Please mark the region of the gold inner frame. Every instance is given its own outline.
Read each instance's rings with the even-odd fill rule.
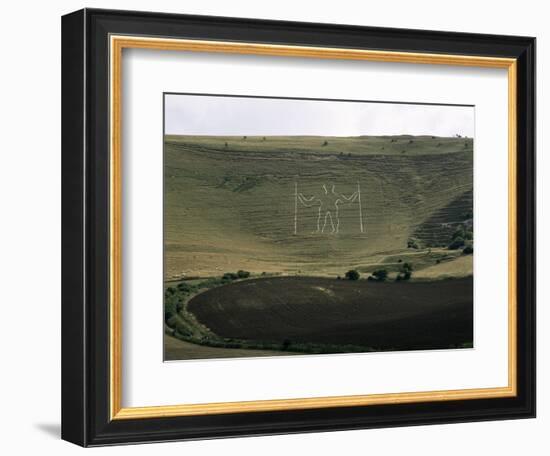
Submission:
[[[461,55],[452,55],[365,50],[215,41],[193,40],[111,35],[110,41],[110,270],[110,419],[152,418],[248,412],[288,410],[421,402],[512,397],[517,395],[517,337],[516,332],[517,310],[517,143],[516,139],[517,117],[517,59]],[[122,51],[129,48],[171,51],[186,51],[295,57],[324,59],[357,60],[496,68],[508,69],[508,77],[508,296],[508,385],[504,387],[381,394],[303,398],[287,399],[139,407],[122,407],[122,349],[122,258],[121,254],[122,216],[121,108],[122,84]]]

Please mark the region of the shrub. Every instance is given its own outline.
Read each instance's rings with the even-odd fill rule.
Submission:
[[[467,246],[462,250],[463,254],[473,254],[473,246]]]
[[[385,281],[387,279],[388,273],[386,269],[380,269],[372,272],[372,275],[367,279],[376,281],[381,282]]]
[[[323,147],[328,145],[328,141],[325,140],[322,145]]]
[[[360,275],[358,271],[356,270],[350,270],[344,274],[347,280],[352,280],[354,281],[359,279],[360,277]]]
[[[418,249],[420,248],[420,244],[418,240],[414,238],[409,238],[407,242],[407,247],[409,248]]]
[[[165,321],[169,320],[173,316],[178,312],[178,307],[180,304],[180,296],[176,293],[165,293],[164,302],[164,309]]]
[[[404,280],[408,280],[411,278],[412,274],[413,267],[411,263],[404,263],[400,269],[398,274],[396,278],[396,281]]]
[[[448,249],[451,250],[456,250],[464,246],[465,242],[464,238],[459,236],[455,238],[454,239],[448,246]]]
[[[238,279],[238,275],[235,273],[231,272],[227,272],[223,274],[222,279],[224,281],[232,281]]]
[[[246,278],[250,277],[250,272],[248,271],[243,270],[239,270],[237,273],[237,277],[240,278]]]
[[[465,230],[463,226],[461,224],[454,232],[451,237],[452,240],[454,240],[460,237],[464,239],[465,237]]]
[[[193,291],[193,287],[187,283],[185,282],[180,282],[177,286],[178,291],[179,291],[183,293],[188,293],[192,291]]]

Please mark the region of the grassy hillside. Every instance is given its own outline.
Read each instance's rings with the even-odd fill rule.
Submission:
[[[284,355],[287,356],[298,353],[288,351],[262,350],[213,347],[209,346],[194,344],[178,339],[169,335],[165,335],[164,344],[165,342],[165,352],[164,357],[166,361],[185,359],[200,359],[223,358],[256,357]]]
[[[329,137],[213,137],[165,136],[165,279],[188,276],[218,276],[225,271],[244,269],[258,274],[262,272],[309,275],[336,275],[354,267],[367,272],[382,264],[398,266],[400,257],[419,254],[415,270],[434,266],[461,253],[443,249],[458,224],[471,222],[471,202],[473,186],[473,140],[464,138],[416,137],[409,136],[336,138]],[[318,210],[298,205],[295,235],[295,185],[304,196],[319,195],[323,184],[330,188],[334,185],[337,192],[350,197],[360,185],[363,234],[361,230],[357,202],[340,206],[340,233],[316,233]],[[417,239],[419,249],[406,248],[411,237]]]

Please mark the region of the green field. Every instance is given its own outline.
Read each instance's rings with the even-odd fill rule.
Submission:
[[[167,333],[185,341],[176,350],[172,347],[167,359],[182,359],[239,356],[248,349],[251,356],[292,351],[310,353],[471,346],[471,327],[473,256],[462,252],[464,247],[473,245],[473,139],[459,137],[447,138],[427,136],[343,137],[284,136],[270,137],[165,136],[165,287],[172,290],[184,280],[193,290],[171,298],[177,305],[167,318]],[[271,314],[261,311],[265,322],[263,334],[251,335],[251,327],[244,324],[248,317],[238,311],[242,299],[236,295],[211,307],[206,301],[225,294],[239,283],[243,290],[257,279],[230,284],[220,278],[225,272],[249,271],[252,278],[262,278],[262,292],[256,296],[256,305],[269,301],[268,279],[283,280],[291,277],[307,286],[309,280],[327,280],[350,287],[359,293],[366,317],[353,331],[344,324],[350,309],[340,308],[342,320],[332,320],[333,331],[341,331],[342,338],[317,338],[312,327],[299,338]],[[430,341],[408,338],[405,342],[356,338],[352,333],[386,331],[369,325],[367,320],[374,317],[369,306],[386,309],[389,319],[394,311],[382,303],[396,300],[395,291],[406,290],[417,295],[412,305],[419,311],[429,304],[431,314],[416,315],[413,323],[429,332],[431,323],[447,330],[451,338],[440,337]],[[318,207],[309,207],[297,195],[323,199],[323,187],[348,198],[360,190],[360,197],[339,206],[338,217],[328,219],[320,233]],[[315,306],[296,299],[277,311],[294,320],[294,326],[308,325],[315,320]],[[461,319],[454,330],[444,322],[458,285],[462,299],[457,311]],[[244,327],[243,333],[233,333],[216,325],[216,311],[225,304],[229,305],[218,317]],[[387,283],[372,284],[363,279],[380,268],[388,272]],[[406,284],[393,283],[405,264],[412,265],[412,274]],[[360,281],[336,281],[350,269],[361,273]],[[459,231],[466,240],[457,248],[449,248]],[[282,328],[276,337],[266,329],[272,326]],[[343,302],[352,302],[347,293],[337,295]],[[199,356],[189,347],[202,345]],[[404,319],[399,325],[401,335],[406,332]],[[424,303],[420,296],[430,296]],[[326,335],[327,329],[316,328]]]

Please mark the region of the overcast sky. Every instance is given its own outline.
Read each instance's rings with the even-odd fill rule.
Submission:
[[[187,135],[247,135],[251,136],[290,135],[354,136],[365,135],[398,135],[402,134],[419,135],[452,136],[457,135],[474,137],[474,108],[461,106],[443,106],[410,104],[300,100],[165,94],[165,133]]]

